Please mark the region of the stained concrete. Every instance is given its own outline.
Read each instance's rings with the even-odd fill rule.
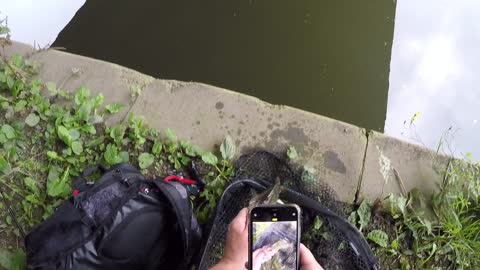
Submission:
[[[407,192],[416,187],[425,194],[431,194],[439,190],[439,185],[442,180],[442,176],[446,169],[450,158],[446,156],[438,154],[429,149],[416,145],[411,144],[370,130],[368,137],[368,143],[362,179],[359,195],[359,199],[368,198],[373,199],[387,196],[391,193],[396,194],[401,194],[402,192],[400,181],[393,171],[396,170]]]
[[[197,83],[186,83],[157,80],[144,89],[133,107],[132,112],[138,115],[143,115],[150,126],[161,130],[169,127],[176,131],[181,138],[186,138],[205,149],[216,149],[225,135],[230,135],[243,153],[255,148],[264,148],[274,151],[285,151],[288,146],[293,145],[297,150],[302,158],[301,162],[306,164],[316,170],[320,178],[336,190],[341,199],[347,201],[353,201],[361,169],[366,142],[363,129],[338,121],[285,106],[275,106],[252,97],[208,85]]]
[[[19,52],[40,64],[40,77],[45,81],[54,81],[63,89],[71,91],[82,86],[89,87],[94,93],[103,92],[106,103],[121,102],[127,106],[116,116],[107,120],[107,125],[124,121],[129,112],[144,116],[149,125],[160,130],[171,128],[176,131],[180,138],[187,139],[207,150],[215,150],[227,134],[231,135],[241,153],[257,148],[263,148],[273,151],[285,151],[286,147],[292,145],[297,149],[301,158],[299,161],[315,169],[319,178],[331,186],[338,194],[340,199],[347,202],[353,202],[356,197],[373,199],[391,193],[400,194],[398,183],[393,173],[395,167],[405,184],[407,190],[417,187],[428,194],[435,191],[441,178],[441,172],[446,166],[448,158],[438,155],[427,149],[372,131],[367,135],[365,129],[293,108],[285,106],[272,105],[250,96],[200,83],[156,79],[121,66],[89,58],[53,50],[31,53],[32,48],[15,42],[12,47],[7,49],[7,53]],[[137,97],[131,97],[131,89],[137,89],[141,94]]]

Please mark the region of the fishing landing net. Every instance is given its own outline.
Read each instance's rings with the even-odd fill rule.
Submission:
[[[349,224],[345,217],[349,210],[349,206],[339,201],[336,194],[329,186],[317,179],[305,176],[306,172],[301,169],[295,168],[276,155],[265,151],[256,151],[239,158],[234,167],[234,177],[231,182],[226,188],[219,202],[214,216],[210,223],[210,230],[206,232],[203,248],[199,257],[198,269],[203,270],[208,269],[219,261],[222,256],[224,243],[228,225],[242,208],[247,207],[251,198],[274,184],[276,179],[280,179],[283,186],[287,187],[287,191],[283,192],[280,198],[286,203],[295,203],[302,208],[302,242],[310,249],[316,258],[325,269],[369,269],[377,269],[376,259],[373,255],[368,244],[362,235],[356,228]]]

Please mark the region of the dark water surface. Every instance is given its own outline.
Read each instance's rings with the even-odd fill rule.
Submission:
[[[391,0],[371,0],[367,1],[347,0],[304,0],[300,1],[286,0],[215,0],[198,1],[176,0],[147,0],[137,1],[115,0],[88,0],[71,21],[61,32],[53,45],[64,47],[70,52],[105,60],[123,65],[158,78],[202,82],[252,95],[275,104],[285,104],[368,128],[383,131],[386,114],[389,72],[396,3]]]

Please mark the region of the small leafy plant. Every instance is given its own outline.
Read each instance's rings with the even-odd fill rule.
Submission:
[[[222,159],[220,163],[212,153],[202,154],[201,157],[202,161],[214,167],[216,171],[216,175],[212,172],[207,173],[208,182],[200,196],[204,201],[197,208],[197,217],[200,222],[205,222],[209,217],[215,208],[218,201],[222,194],[225,187],[233,172],[232,160],[236,153],[236,148],[232,139],[228,135],[221,144],[220,148]]]
[[[426,200],[418,190],[412,190],[406,197],[390,195],[383,203],[383,209],[385,215],[391,218],[393,222],[394,234],[391,242],[386,232],[373,228],[365,236],[380,248],[374,249],[379,257],[394,258],[389,260],[391,269],[395,269],[394,264],[403,269],[480,269],[480,222],[478,218],[480,211],[479,197],[480,191],[480,170],[478,164],[474,164],[468,160],[454,160],[450,163],[439,192],[433,195],[431,200]],[[367,218],[360,219],[361,214],[366,218],[369,214],[364,215],[366,207],[361,207],[350,216],[359,219],[350,218],[354,222],[358,222],[361,228],[365,228]]]

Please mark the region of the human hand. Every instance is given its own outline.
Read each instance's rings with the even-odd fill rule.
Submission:
[[[247,222],[248,216],[248,210],[245,208],[241,210],[230,224],[228,228],[224,251],[224,256],[218,264],[211,268],[211,270],[242,270],[246,269],[245,263],[248,259],[248,226]],[[299,252],[300,258],[300,270],[324,270],[315,259],[312,253],[301,243]]]
[[[302,244],[300,244],[300,270],[323,270],[323,269],[317,261],[309,249]]]
[[[248,226],[247,222],[248,212],[247,208],[243,208],[237,215],[229,225],[226,239],[224,251],[224,255],[219,263],[214,266],[211,270],[231,270],[241,270],[246,269],[245,263],[248,259]]]

